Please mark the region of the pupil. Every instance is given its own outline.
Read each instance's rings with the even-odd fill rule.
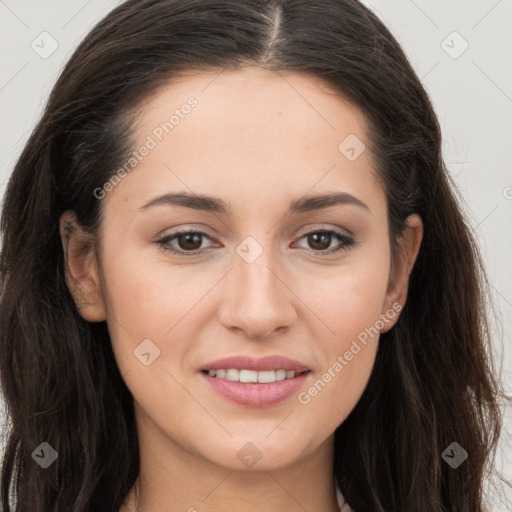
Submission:
[[[310,243],[311,247],[316,250],[320,250],[325,249],[330,246],[331,239],[331,235],[328,233],[315,233],[308,236],[308,243]],[[325,240],[327,240],[327,244],[325,246]],[[324,242],[322,245],[322,238]]]
[[[182,249],[195,250],[201,247],[201,239],[202,235],[197,233],[190,233],[188,234],[180,235],[178,239],[180,248]],[[184,245],[181,241],[185,240]],[[195,238],[195,243],[193,242]]]

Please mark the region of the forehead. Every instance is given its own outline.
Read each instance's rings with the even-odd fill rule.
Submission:
[[[346,100],[343,96],[317,77],[309,75],[280,71],[271,71],[255,67],[248,67],[237,70],[229,70],[183,73],[161,88],[141,105],[137,136],[154,132],[157,138],[181,140],[180,133],[188,138],[187,125],[193,124],[197,131],[196,139],[205,136],[202,142],[207,145],[210,139],[223,146],[230,143],[221,136],[230,132],[231,140],[244,141],[244,150],[262,151],[262,142],[267,147],[285,149],[278,142],[285,139],[301,141],[305,150],[322,139],[328,148],[339,139],[351,133],[364,139],[366,130],[366,119],[359,109]],[[165,123],[171,121],[171,130],[165,130]],[[248,144],[252,136],[257,136],[252,145]],[[190,109],[191,98],[196,102]]]
[[[236,197],[257,198],[259,203],[265,198],[270,201],[289,196],[289,200],[295,199],[310,190],[314,192],[346,191],[355,195],[382,194],[374,169],[374,162],[369,150],[366,120],[362,112],[317,77],[282,71],[276,72],[248,66],[240,70],[216,70],[205,72],[188,72],[176,77],[141,104],[135,127],[135,151],[146,147],[127,176],[109,198],[146,198],[165,191],[184,191],[226,197],[230,204],[236,203]]]

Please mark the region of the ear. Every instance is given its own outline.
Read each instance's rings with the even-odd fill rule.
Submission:
[[[96,257],[94,240],[91,234],[84,230],[77,220],[76,215],[73,211],[69,210],[62,214],[60,221],[60,235],[64,253],[66,281],[71,294],[74,298],[81,316],[86,320],[92,322],[98,322],[106,319],[105,311],[98,269],[98,262]]]
[[[382,315],[388,316],[389,321],[385,325],[381,332],[386,332],[392,328],[398,320],[399,314],[394,314],[392,318],[386,312],[394,311],[396,313],[404,307],[407,297],[407,293],[410,274],[417,257],[423,236],[423,224],[420,216],[416,214],[412,214],[406,220],[406,224],[405,228],[397,242],[396,252],[391,264],[391,268],[389,281],[383,308]]]

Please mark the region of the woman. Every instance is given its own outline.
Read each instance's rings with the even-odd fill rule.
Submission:
[[[500,432],[499,383],[494,377],[484,305],[486,286],[478,252],[458,205],[442,159],[440,128],[427,95],[394,37],[366,7],[352,0],[307,1],[127,0],[99,23],[76,50],[56,83],[43,116],[24,149],[7,188],[2,218],[1,379],[12,424],[2,471],[3,510],[60,511],[258,510],[484,511],[484,477]]]

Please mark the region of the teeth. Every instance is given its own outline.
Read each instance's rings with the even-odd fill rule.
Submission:
[[[272,383],[277,381],[281,381],[286,379],[290,379],[295,377],[296,372],[282,369],[266,371],[257,371],[244,369],[240,370],[236,369],[223,369],[211,370],[211,369],[207,371],[210,376],[218,378],[223,378],[230,381],[248,383]]]
[[[257,372],[258,374],[258,382],[261,383],[270,383],[275,382],[275,372],[276,371],[273,370],[269,371],[263,371]]]
[[[236,369],[227,369],[226,372],[226,377],[225,375],[226,380],[233,381],[239,381],[240,372]]]
[[[242,382],[258,382],[258,371],[246,370],[243,369],[239,371],[239,381]]]
[[[283,370],[279,369],[281,370],[276,370],[275,375],[275,380],[278,381],[285,380],[286,378],[286,370]]]

